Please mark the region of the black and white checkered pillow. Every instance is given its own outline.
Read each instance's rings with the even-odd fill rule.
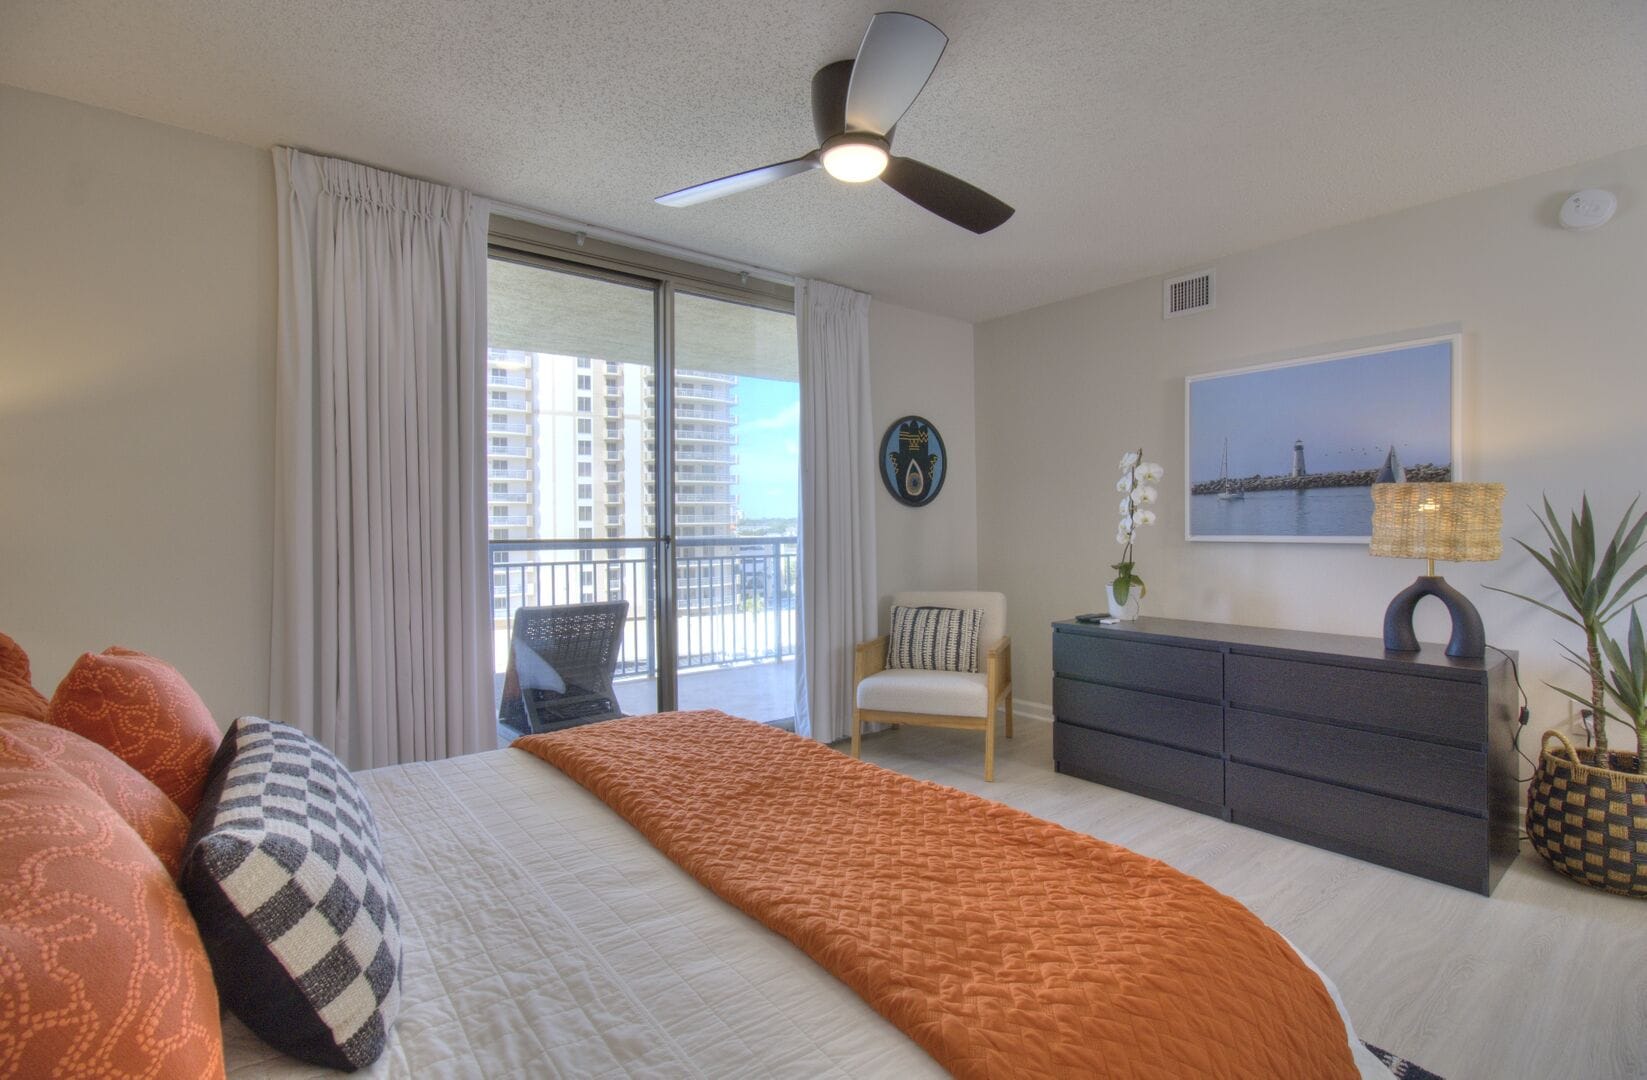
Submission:
[[[890,669],[914,669],[976,673],[978,669],[978,639],[983,612],[979,609],[959,609],[927,606],[917,607],[894,606],[891,611],[891,628],[886,667]]]
[[[231,726],[213,763],[205,797],[193,822],[181,884],[200,929],[222,1000],[248,1027],[270,1045],[304,1061],[351,1071],[380,1056],[399,1009],[400,920],[393,889],[382,862],[380,837],[368,803],[352,776],[327,749],[293,727],[245,716]]]

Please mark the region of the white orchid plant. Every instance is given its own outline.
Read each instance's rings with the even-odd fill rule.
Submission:
[[[1142,448],[1123,455],[1120,464],[1121,476],[1115,489],[1123,495],[1119,506],[1120,518],[1116,540],[1123,548],[1120,562],[1111,565],[1117,573],[1111,584],[1116,603],[1126,605],[1134,590],[1141,599],[1146,593],[1145,582],[1136,574],[1133,550],[1137,529],[1156,523],[1156,512],[1152,507],[1158,501],[1159,493],[1155,485],[1164,477],[1164,469],[1158,464],[1143,460]]]

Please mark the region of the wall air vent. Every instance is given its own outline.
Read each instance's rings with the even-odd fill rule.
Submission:
[[[1168,279],[1164,284],[1163,311],[1164,318],[1171,318],[1212,308],[1214,304],[1214,270],[1208,269]]]

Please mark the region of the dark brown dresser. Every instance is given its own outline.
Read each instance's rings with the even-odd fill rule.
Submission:
[[[1518,852],[1519,797],[1512,740],[1519,711],[1511,663],[1491,649],[1485,660],[1453,660],[1436,644],[1414,654],[1387,653],[1379,639],[1147,618],[1125,625],[1053,624],[1054,754],[1057,770],[1483,894],[1490,893]]]

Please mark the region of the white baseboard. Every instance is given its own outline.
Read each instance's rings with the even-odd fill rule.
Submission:
[[[1014,715],[1015,719],[1024,719],[1037,722],[1051,723],[1053,718],[1050,705],[1043,703],[1025,700],[1014,697],[1013,702]]]

